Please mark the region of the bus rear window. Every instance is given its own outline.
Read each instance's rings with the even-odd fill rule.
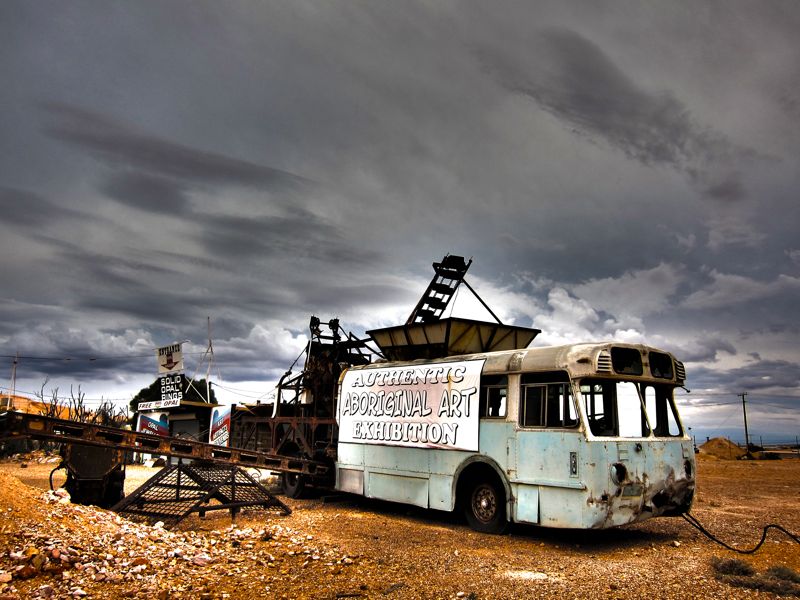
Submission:
[[[615,372],[619,374],[634,375],[643,375],[643,367],[641,355],[638,349],[615,347],[611,349],[612,365]]]

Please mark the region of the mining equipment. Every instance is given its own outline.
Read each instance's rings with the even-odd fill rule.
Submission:
[[[0,439],[38,439],[63,443],[62,465],[68,472],[67,486],[74,502],[98,505],[152,519],[178,519],[187,514],[227,507],[234,514],[246,506],[276,506],[285,512],[289,510],[241,470],[248,467],[264,468],[281,475],[283,492],[290,497],[301,497],[309,486],[324,489],[334,488],[337,451],[336,395],[340,376],[346,369],[378,360],[403,361],[527,347],[540,330],[503,324],[464,278],[473,260],[447,254],[441,261],[433,263],[434,276],[404,325],[367,331],[369,338],[360,338],[343,330],[337,318],[324,321],[313,315],[309,323],[309,341],[303,353],[278,381],[273,403],[237,406],[232,415],[229,447],[41,416],[14,412],[0,413]],[[127,498],[123,498],[125,453],[142,452],[178,459],[179,464],[166,467],[177,473],[168,483],[155,481],[158,475]],[[497,322],[487,322],[443,316],[462,283],[471,291]],[[255,489],[260,487],[249,500],[236,499],[235,490]],[[295,373],[292,368],[304,357],[302,369]],[[165,500],[163,488],[174,496]],[[219,503],[211,507],[211,498]]]

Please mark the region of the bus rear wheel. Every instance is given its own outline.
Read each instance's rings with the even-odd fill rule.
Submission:
[[[468,488],[468,495],[464,504],[464,512],[466,520],[472,529],[481,532],[495,534],[500,534],[504,532],[508,525],[506,518],[505,503],[505,494],[499,482],[490,480],[479,480]]]

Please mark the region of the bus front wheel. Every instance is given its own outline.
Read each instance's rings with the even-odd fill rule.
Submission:
[[[486,533],[499,534],[504,532],[508,525],[505,513],[505,494],[499,482],[490,480],[479,480],[468,489],[468,495],[464,504],[465,518],[472,529]]]

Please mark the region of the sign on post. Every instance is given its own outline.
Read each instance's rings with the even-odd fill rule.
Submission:
[[[170,374],[183,371],[184,367],[182,352],[182,343],[176,343],[163,347],[157,348],[158,370],[159,375]]]
[[[136,431],[163,436],[169,436],[169,430],[168,413],[164,412],[156,412],[152,413],[140,413]]]
[[[139,404],[138,411],[166,408],[179,407],[184,394],[182,388],[184,363],[182,353],[182,343],[177,343],[162,347],[156,349],[160,387],[160,399],[155,401],[143,402]]]
[[[222,446],[228,446],[230,437],[231,406],[218,406],[213,409],[209,437],[209,443]]]

